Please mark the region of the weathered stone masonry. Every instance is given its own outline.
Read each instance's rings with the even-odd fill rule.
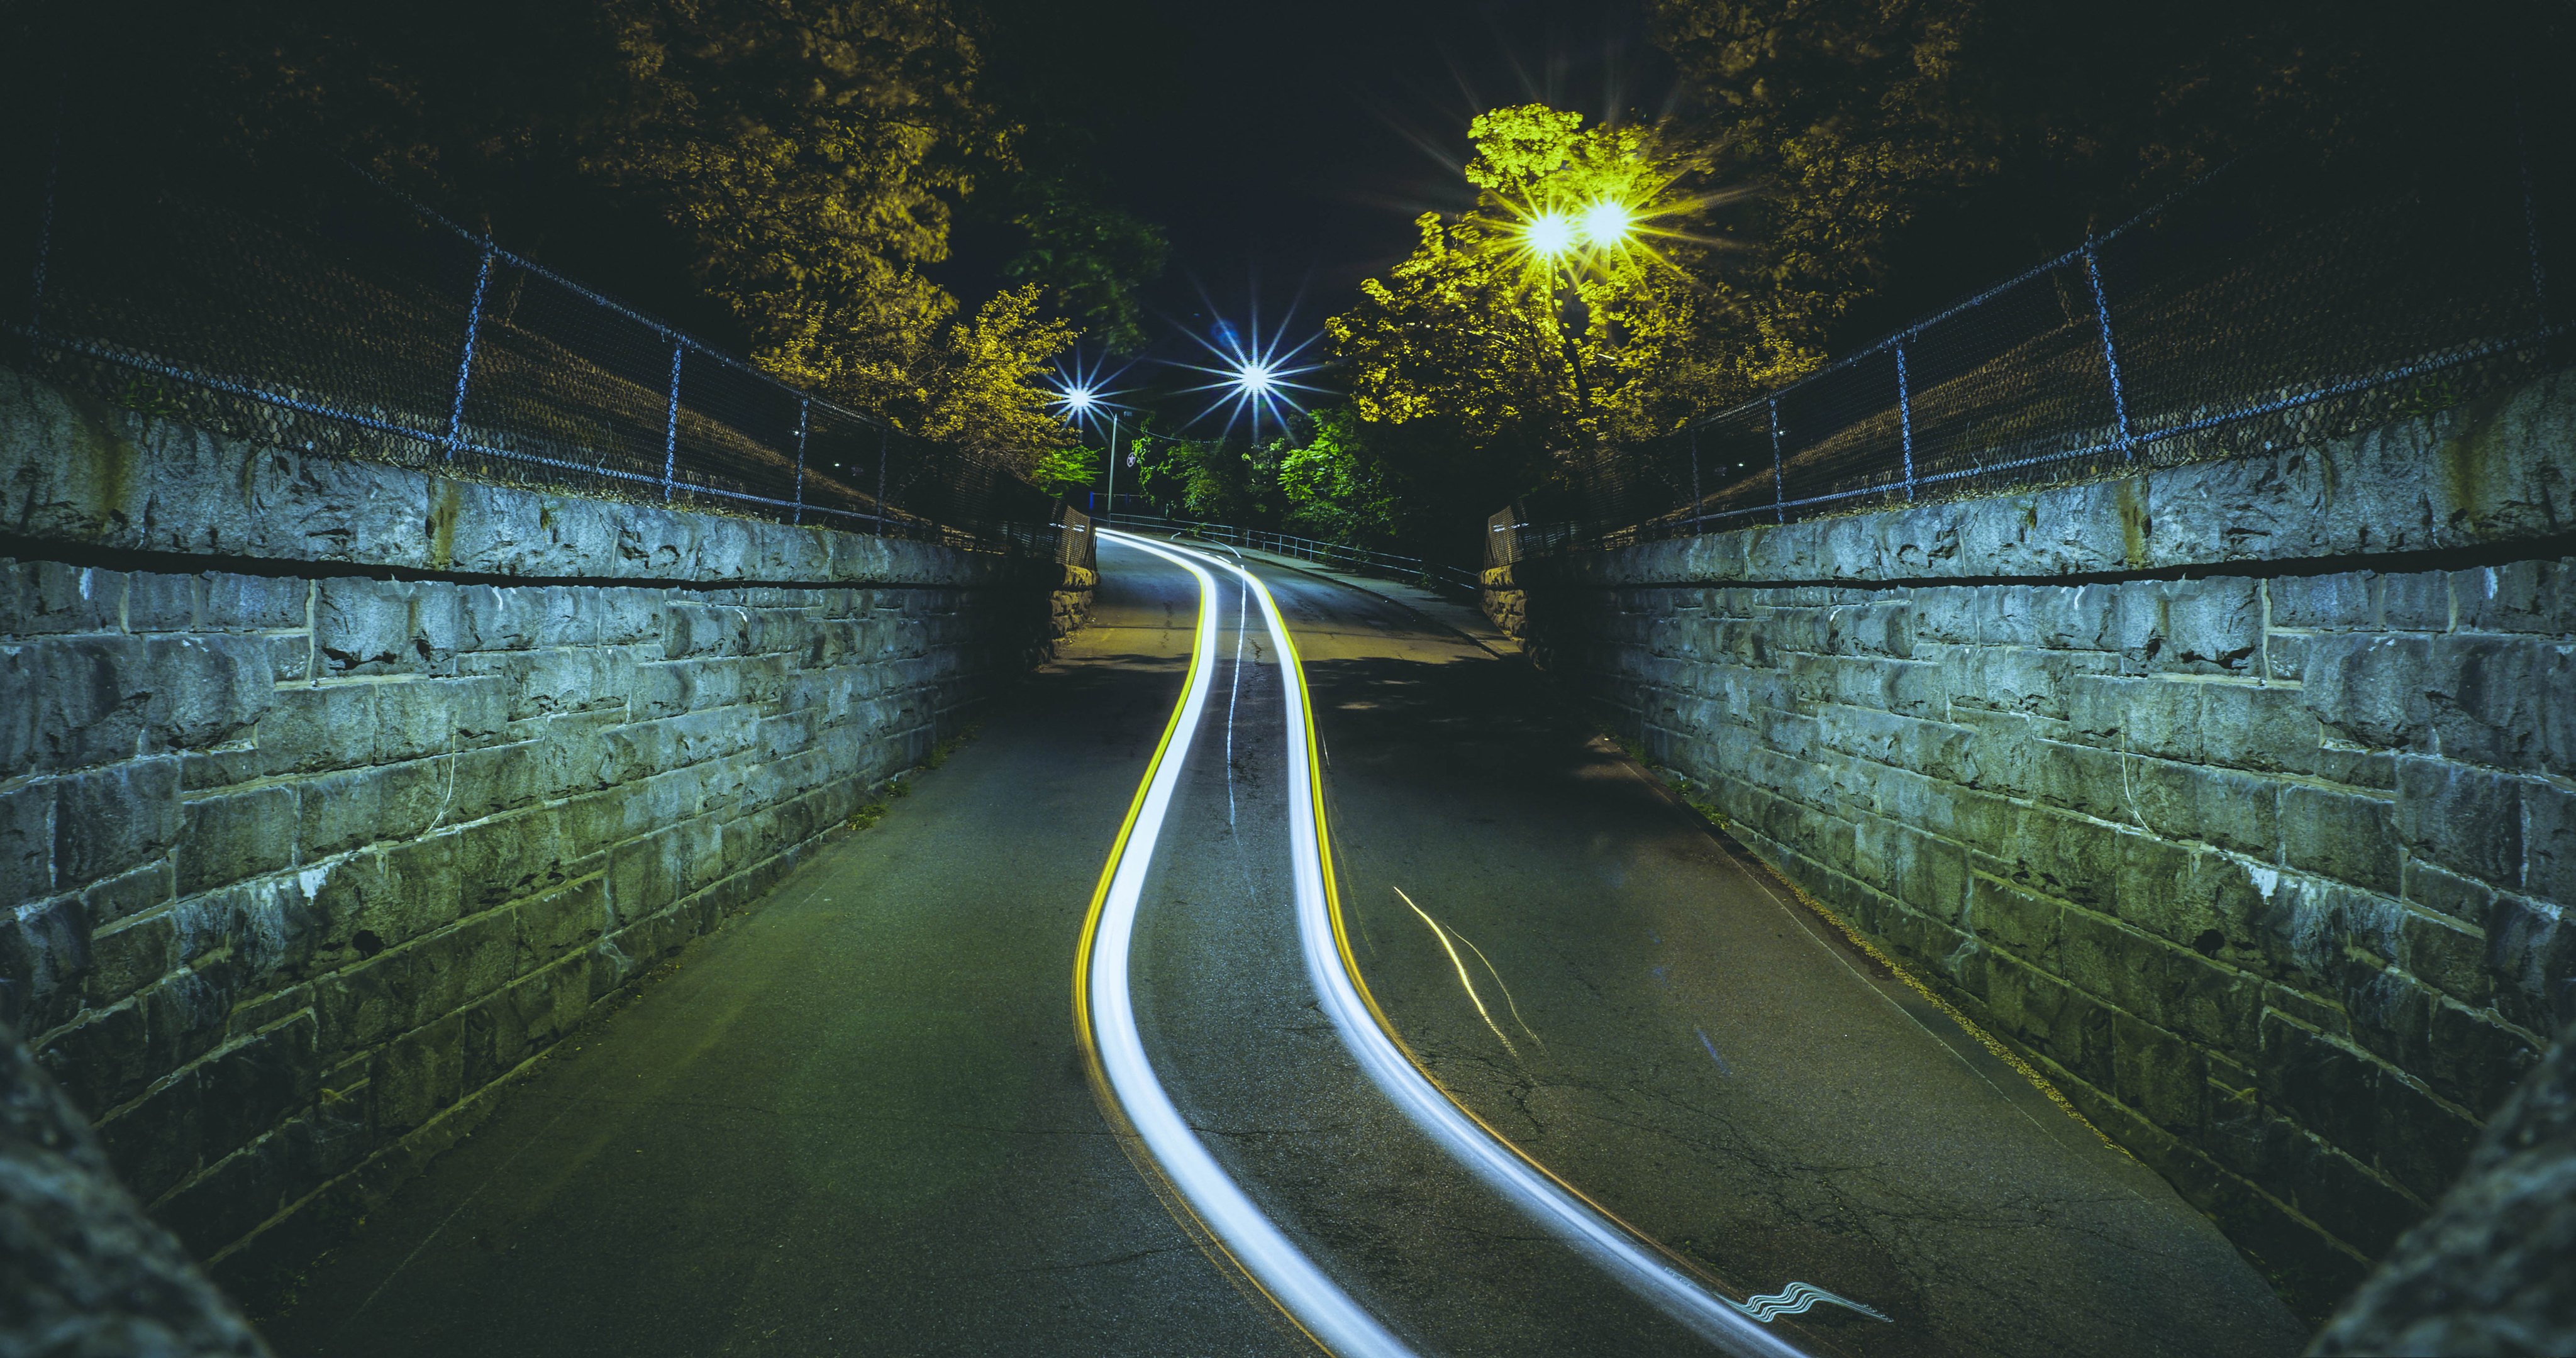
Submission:
[[[0,484],[8,539],[0,566],[0,900],[0,1008],[89,1115],[130,1187],[193,1249],[238,1282],[310,1254],[315,1230],[386,1190],[479,1119],[499,1085],[658,959],[758,897],[891,774],[914,763],[1081,616],[1089,572],[910,543],[460,482],[235,442],[102,406],[0,371]]]
[[[1489,571],[1488,608],[1548,668],[1602,702],[1653,757],[1698,781],[1738,837],[1810,893],[1879,937],[1975,1018],[2027,1052],[2095,1121],[2212,1214],[2314,1312],[2322,1312],[2453,1178],[2481,1126],[2576,1004],[2576,658],[2576,377],[2563,373],[2510,395],[2332,444],[2076,487],[1639,546]]]

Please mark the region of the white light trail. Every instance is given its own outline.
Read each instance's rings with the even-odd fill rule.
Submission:
[[[1406,1056],[1357,984],[1328,894],[1329,865],[1321,834],[1322,788],[1314,763],[1315,741],[1300,661],[1277,604],[1264,584],[1246,568],[1180,548],[1178,554],[1238,575],[1262,604],[1286,693],[1290,827],[1296,913],[1302,950],[1311,981],[1344,1043],[1370,1078],[1416,1125],[1494,1188],[1685,1327],[1738,1358],[1800,1358],[1800,1351],[1763,1324],[1789,1308],[1769,1306],[1770,1297],[1742,1304],[1715,1294],[1632,1230],[1533,1162],[1451,1100]],[[1809,1287],[1818,1299],[1843,1300]]]
[[[1160,1084],[1147,1058],[1132,1006],[1130,953],[1141,892],[1166,815],[1209,694],[1217,620],[1214,577],[1187,555],[1105,528],[1100,536],[1149,552],[1187,570],[1199,582],[1200,602],[1191,669],[1176,717],[1157,753],[1108,871],[1077,971],[1076,994],[1096,1070],[1135,1136],[1205,1230],[1283,1312],[1329,1352],[1348,1358],[1410,1358],[1407,1347],[1327,1276],[1266,1217],[1207,1151]]]

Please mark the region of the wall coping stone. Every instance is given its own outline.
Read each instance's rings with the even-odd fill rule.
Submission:
[[[43,542],[102,549],[235,559],[330,563],[462,575],[745,584],[776,583],[967,588],[1021,583],[1056,572],[1055,562],[962,550],[930,543],[476,482],[251,442],[124,409],[20,371],[0,369],[0,531]]]
[[[2401,420],[2346,438],[2227,460],[2161,468],[2114,480],[1729,531],[1527,561],[1489,576],[1489,586],[1552,587],[2033,579],[2484,548],[2576,532],[2576,368],[2431,415]]]

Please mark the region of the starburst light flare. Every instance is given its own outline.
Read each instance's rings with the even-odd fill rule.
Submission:
[[[1293,393],[1330,394],[1326,389],[1293,380],[1300,375],[1320,371],[1322,363],[1297,363],[1296,359],[1322,337],[1314,334],[1291,346],[1286,345],[1286,325],[1265,337],[1256,316],[1242,332],[1222,320],[1214,327],[1215,341],[1192,335],[1218,361],[1218,365],[1180,364],[1175,365],[1216,377],[1217,381],[1182,389],[1186,392],[1213,392],[1217,395],[1192,423],[1206,419],[1221,409],[1227,412],[1225,432],[1248,417],[1253,440],[1257,443],[1264,418],[1283,429],[1289,415],[1304,411]]]

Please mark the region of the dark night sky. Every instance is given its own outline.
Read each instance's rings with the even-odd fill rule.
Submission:
[[[1155,355],[1179,358],[1194,349],[1175,329],[1207,330],[1218,316],[1242,326],[1257,292],[1265,332],[1288,319],[1292,341],[1316,332],[1323,317],[1347,305],[1362,278],[1380,273],[1413,248],[1417,213],[1466,207],[1473,193],[1460,175],[1469,118],[1486,108],[1538,99],[1594,116],[1660,110],[1672,84],[1663,56],[1646,40],[1640,4],[1565,6],[1514,0],[1359,0],[1213,6],[1182,0],[1107,0],[1075,6],[1033,4],[1010,24],[1008,60],[1044,60],[1043,80],[1070,76],[1081,95],[1059,105],[1091,140],[1111,201],[1163,226],[1172,240],[1171,268],[1150,295],[1157,314]],[[990,292],[1008,241],[994,232],[961,230],[945,280],[968,299]]]

